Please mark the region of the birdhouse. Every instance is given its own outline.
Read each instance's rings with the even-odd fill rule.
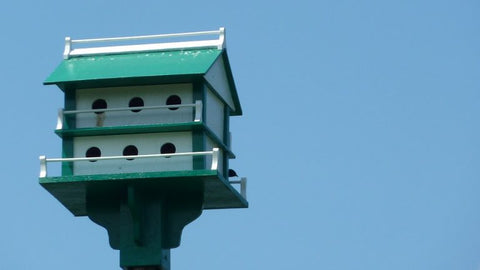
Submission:
[[[125,269],[149,266],[158,269],[170,269],[169,250],[179,245],[182,228],[198,217],[203,209],[246,208],[246,178],[239,177],[229,167],[229,160],[234,158],[229,123],[230,116],[240,116],[242,112],[226,50],[224,28],[214,31],[115,38],[73,40],[67,37],[62,62],[45,81],[45,85],[56,85],[64,92],[64,107],[59,110],[55,132],[62,140],[62,158],[40,157],[40,184],[65,206],[74,216],[88,216],[91,220],[107,229],[111,247],[120,250],[120,266]]]

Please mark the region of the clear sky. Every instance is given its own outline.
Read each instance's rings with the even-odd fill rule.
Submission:
[[[210,30],[226,26],[228,52],[244,113],[230,122],[236,159],[230,165],[248,179],[249,210],[208,210],[184,230],[181,246],[172,251],[172,270],[206,269],[213,270],[259,269],[392,270],[419,269],[452,270],[480,270],[480,131],[479,126],[480,106],[480,2],[472,0],[446,1],[442,0],[366,1],[343,0],[327,1],[183,1],[98,1],[6,1],[0,10],[2,99],[1,168],[2,175],[0,241],[0,269],[118,269],[119,252],[110,249],[106,231],[86,218],[76,218],[38,184],[39,156],[60,157],[60,139],[53,133],[57,109],[62,106],[62,92],[54,86],[43,86],[42,82],[62,60],[63,37],[83,38],[108,37]]]

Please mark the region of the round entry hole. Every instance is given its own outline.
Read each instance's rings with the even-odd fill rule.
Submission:
[[[176,105],[181,104],[181,98],[177,95],[172,95],[167,98],[166,105]],[[168,109],[172,110],[176,110],[180,107],[171,107]]]
[[[136,146],[132,145],[129,145],[125,147],[123,151],[123,156],[133,156],[138,155],[138,150]],[[132,160],[135,158],[127,158],[127,160]]]
[[[101,150],[97,147],[91,147],[88,149],[87,150],[85,154],[85,157],[89,158],[94,157],[100,157],[101,155]],[[91,162],[95,162],[98,160],[88,160]]]
[[[91,107],[92,107],[93,110],[102,109],[106,109],[107,107],[107,102],[103,99],[98,99],[93,102]],[[96,114],[100,114],[105,112],[104,111],[97,111]]]
[[[144,102],[142,98],[138,97],[133,97],[129,102],[129,106],[130,108],[135,107],[142,107],[144,106]],[[141,111],[141,109],[132,109],[131,111],[136,113]]]
[[[162,145],[160,151],[161,154],[171,154],[176,152],[176,148],[174,144],[172,143],[166,143]],[[167,158],[169,158],[168,156]]]

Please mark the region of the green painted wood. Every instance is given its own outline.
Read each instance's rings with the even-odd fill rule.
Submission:
[[[179,246],[183,228],[201,215],[202,210],[204,189],[201,181],[186,181],[182,185],[154,186],[149,183],[132,183],[114,188],[112,193],[112,184],[105,184],[87,188],[86,196],[87,214],[90,219],[107,230],[111,247],[120,251],[120,266],[124,268],[134,266],[162,266],[164,270],[169,268],[169,250]]]
[[[176,180],[183,178],[196,177],[202,177],[215,176],[217,175],[216,171],[208,170],[188,170],[186,171],[171,171],[149,172],[130,173],[108,174],[79,175],[40,178],[40,184],[51,183],[79,182],[109,181],[124,180],[137,180],[159,178],[157,179]]]
[[[195,137],[192,145],[204,146],[203,141],[204,134],[217,143],[219,147],[227,154],[229,158],[235,158],[234,154],[229,147],[220,140],[211,129],[202,122],[189,122],[187,123],[175,123],[167,124],[145,125],[120,126],[104,127],[83,128],[55,130],[55,133],[62,138],[65,145],[64,150],[68,147],[72,147],[71,151],[66,151],[64,157],[73,157],[73,145],[69,140],[74,137],[91,136],[114,135],[148,133],[170,132],[189,131],[198,131],[200,138]],[[198,151],[204,151],[209,149],[202,148],[200,147]],[[204,167],[196,169],[203,169]],[[198,142],[195,140],[200,139]]]
[[[67,110],[76,110],[75,90],[71,87],[65,90],[64,103],[64,108]],[[73,142],[73,138],[65,138],[62,142],[62,157],[65,158],[72,157],[74,149]],[[73,175],[73,162],[64,162],[61,167],[62,175]],[[64,128],[70,128],[74,129],[76,126],[76,121],[75,117],[71,117],[74,115],[68,115],[64,119]]]
[[[193,74],[204,74],[216,59],[222,52],[222,50],[214,49],[208,49],[204,50],[171,51],[155,52],[131,53],[121,54],[75,57],[62,61],[55,71],[47,78],[44,84],[55,84],[69,82],[89,81],[107,79],[119,79],[137,77],[148,77],[169,76]]]
[[[170,123],[166,124],[144,125],[119,126],[103,127],[81,128],[73,129],[69,129],[55,130],[55,133],[62,138],[76,137],[89,136],[112,135],[130,134],[147,133],[171,132],[188,131],[193,130],[202,129],[204,125],[202,122],[188,122],[186,123]]]
[[[248,207],[248,203],[228,182],[218,171],[206,170],[190,170],[188,171],[171,171],[136,173],[112,174],[90,175],[77,175],[39,178],[39,183],[46,189],[70,211],[76,216],[84,216],[87,214],[86,207],[86,197],[87,191],[102,190],[107,189],[112,194],[122,194],[121,190],[131,184],[146,185],[153,189],[158,188],[164,188],[181,187],[181,189],[188,190],[190,182],[201,183],[204,187],[204,209],[243,208]]]
[[[68,158],[73,157],[74,147],[73,142],[73,138],[64,138],[62,141],[62,158]],[[69,176],[73,175],[73,162],[63,162],[61,168],[62,176]]]
[[[229,118],[230,112],[230,107],[226,105],[224,105],[224,123],[223,128],[224,126],[223,132],[223,136],[222,141],[225,147],[226,147],[231,150],[230,134],[230,130],[229,126],[230,122],[230,116]],[[229,159],[231,158],[235,158],[235,156],[224,155],[223,160],[224,166],[223,175],[228,178],[229,164]]]
[[[229,85],[230,85],[231,92],[234,104],[236,105],[235,111],[231,111],[231,115],[234,116],[239,116],[243,114],[243,112],[240,103],[238,94],[234,80],[232,71],[228,57],[226,49],[225,49],[223,54],[222,55],[224,62]]]
[[[72,87],[68,87],[70,88],[65,91],[64,100],[64,109],[67,110],[75,110],[76,108],[76,92],[74,88]],[[64,128],[68,128],[73,129],[76,127],[76,120],[75,115],[64,115]]]
[[[204,151],[206,143],[206,137],[204,129],[207,128],[205,124],[203,124],[203,130],[192,130],[192,152]],[[202,111],[202,123],[205,123],[207,116],[205,112],[206,110],[205,106],[206,102],[205,91],[205,87],[201,81],[197,81],[193,83],[193,100],[201,100],[203,104]],[[206,165],[206,161],[205,156],[193,156],[193,169],[197,170],[200,169],[205,169]]]
[[[242,111],[241,107],[227,55],[226,50],[210,49],[204,49],[202,50],[183,50],[175,51],[132,53],[105,55],[74,57],[69,59],[63,60],[60,64],[44,82],[44,84],[49,85],[54,84],[64,91],[69,91],[73,89],[141,85],[148,85],[172,83],[182,83],[191,82],[197,80],[202,80],[207,83],[203,76],[211,67],[218,57],[222,57],[224,61],[229,85],[232,92],[232,97],[236,108],[230,115],[242,115]]]

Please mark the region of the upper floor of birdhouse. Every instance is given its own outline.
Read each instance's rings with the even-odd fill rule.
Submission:
[[[76,40],[66,39],[64,59],[43,84],[55,84],[65,92],[65,106],[59,113],[56,133],[63,137],[83,134],[94,135],[104,132],[129,133],[138,131],[138,126],[156,126],[156,129],[184,129],[182,124],[189,123],[197,124],[202,123],[226,145],[229,144],[229,134],[225,127],[226,118],[233,115],[241,115],[242,111],[235,86],[225,46],[225,30],[188,33],[115,38]],[[144,42],[145,40],[186,38],[218,36],[218,39],[207,39],[145,44],[121,45],[110,45],[121,42]],[[102,47],[84,47],[88,45],[102,42],[110,44]]]

